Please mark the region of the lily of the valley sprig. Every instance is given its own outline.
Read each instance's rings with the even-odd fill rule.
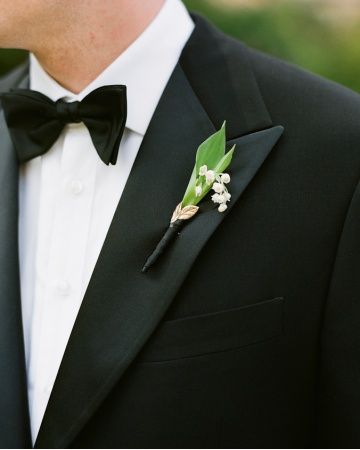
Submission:
[[[216,205],[219,213],[223,213],[227,208],[227,203],[231,200],[231,195],[228,190],[228,186],[230,182],[230,175],[224,172],[231,163],[235,145],[227,152],[225,150],[226,142],[225,121],[220,130],[213,134],[200,145],[197,151],[195,164],[186,190],[183,199],[176,207],[171,218],[169,226],[165,233],[153,252],[147,260],[142,270],[143,273],[154,264],[170,243],[178,234],[181,228],[187,220],[191,219],[199,210],[198,205],[205,196],[211,191],[213,191],[211,198]]]
[[[224,212],[227,208],[227,202],[231,200],[231,195],[225,185],[230,182],[230,175],[226,173],[222,173],[218,175],[215,174],[213,170],[208,170],[207,165],[203,165],[205,166],[200,167],[199,174],[200,178],[205,176],[206,184],[212,186],[211,188],[214,192],[211,198],[214,203],[219,204],[218,209],[219,212]],[[200,183],[195,188],[196,195],[199,196],[203,193],[203,188],[201,180]]]

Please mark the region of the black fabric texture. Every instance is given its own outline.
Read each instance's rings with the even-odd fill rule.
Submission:
[[[110,228],[73,329],[56,380],[35,446],[42,448],[356,448],[360,447],[360,278],[359,235],[360,211],[360,98],[357,93],[263,54],[227,37],[196,15],[196,27],[161,98],[143,141]],[[0,252],[0,447],[26,447],[30,445],[17,266],[17,162],[4,117],[0,114],[0,236],[3,243]],[[204,201],[198,213],[183,228],[149,272],[141,273],[144,262],[166,231],[173,210],[182,197],[193,168],[197,146],[227,120],[227,146],[237,144],[229,171],[231,200],[225,213],[219,214],[212,202]],[[19,70],[4,80],[5,88],[19,87]],[[22,68],[22,84],[26,86],[27,67]]]

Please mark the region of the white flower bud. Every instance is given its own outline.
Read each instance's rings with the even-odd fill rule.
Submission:
[[[224,212],[227,208],[227,205],[225,203],[221,203],[218,208],[219,213],[220,212]]]
[[[212,187],[213,190],[217,193],[222,193],[224,191],[224,187],[222,183],[215,182]]]
[[[211,196],[213,197],[211,197],[213,202],[216,203],[221,203],[219,200],[220,195],[216,193]]]
[[[226,173],[222,173],[224,174],[221,174],[221,181],[226,184],[230,182],[230,175]]]
[[[226,200],[224,195],[223,194],[219,194],[218,197],[218,203],[226,203]]]
[[[205,175],[207,184],[211,185],[210,184],[215,180],[215,172],[212,170],[207,170]]]
[[[226,192],[224,193],[225,201],[229,201],[231,198],[231,194],[228,192]]]
[[[201,186],[196,186],[195,189],[195,193],[197,197],[201,195],[202,194],[202,190]]]
[[[201,176],[205,176],[208,169],[207,170],[207,165],[204,165],[200,167],[199,171],[199,175]]]

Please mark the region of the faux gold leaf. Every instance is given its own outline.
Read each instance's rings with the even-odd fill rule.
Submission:
[[[171,222],[171,223],[175,222],[178,218],[181,211],[181,202],[180,202],[175,209],[172,215]]]
[[[193,217],[197,212],[199,208],[198,206],[190,205],[189,205],[181,209],[178,219],[183,220],[187,220]]]
[[[174,211],[171,219],[171,223],[175,222],[177,220],[187,220],[194,216],[197,212],[199,208],[198,206],[192,205],[185,206],[184,208],[181,208],[181,203],[179,203]]]

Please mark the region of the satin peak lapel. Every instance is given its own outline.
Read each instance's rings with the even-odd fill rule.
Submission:
[[[152,271],[165,271],[170,278],[176,274],[187,274],[191,266],[203,247],[219,225],[231,212],[236,203],[282,135],[284,130],[282,126],[276,126],[268,129],[253,133],[227,142],[229,148],[235,144],[236,147],[232,161],[227,171],[231,176],[229,187],[231,194],[231,200],[228,204],[228,209],[223,213],[219,213],[215,204],[210,200],[204,201],[195,217],[185,224],[180,234],[160,258],[158,262],[149,271],[149,277]],[[157,264],[162,267],[157,268]]]

